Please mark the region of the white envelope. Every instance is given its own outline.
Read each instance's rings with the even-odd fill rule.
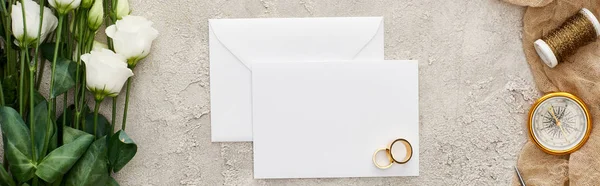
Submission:
[[[252,61],[263,60],[274,61],[342,60],[363,59],[384,59],[383,18],[379,17],[359,17],[355,18],[299,18],[277,19],[215,19],[209,20],[210,73],[211,121],[212,141],[252,141],[252,132],[251,71]]]
[[[416,61],[390,61],[359,60],[343,62],[299,62],[277,63],[254,63],[252,77],[254,145],[254,177],[259,179],[270,178],[314,178],[347,177],[419,176],[419,153],[418,66]],[[397,138],[404,138],[413,145],[413,157],[407,164],[394,164],[391,168],[384,170],[376,168],[372,161],[373,153],[379,148],[384,148]],[[395,156],[402,158],[405,151],[400,151]],[[385,153],[379,153],[386,160]]]

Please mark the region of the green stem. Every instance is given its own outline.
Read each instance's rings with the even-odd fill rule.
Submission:
[[[62,120],[63,130],[66,126],[66,120],[67,116],[66,112],[68,105],[67,106],[68,100],[68,92],[65,92],[63,98],[63,115]]]
[[[47,60],[42,59],[40,64],[38,65],[39,67],[38,76],[37,74],[37,79],[36,83],[35,88],[39,90],[39,88],[41,85],[41,83],[43,79],[44,72],[46,61]]]
[[[96,137],[97,140],[99,137],[97,134],[97,127],[98,129],[97,124],[98,114],[100,103],[103,101],[97,99],[95,104],[94,113],[94,134]]]
[[[36,77],[37,77],[37,81],[35,83],[35,89],[39,90],[40,89],[40,85],[42,85],[42,81],[44,78],[44,70],[46,67],[46,61],[47,60],[43,59],[41,61],[40,59],[40,64],[35,66],[38,66],[40,70],[39,69],[38,73]]]
[[[56,65],[58,54],[61,38],[64,19],[65,15],[59,14],[58,28],[56,36],[56,40],[54,54],[52,64],[50,87],[50,94],[52,94],[54,90],[54,83],[55,75]],[[47,119],[49,123],[48,124],[48,125],[52,124],[52,119],[55,115],[52,108],[56,107],[55,106],[56,100],[54,96],[51,96],[51,101],[49,102],[50,104],[48,107],[48,115]]]
[[[2,8],[4,15],[3,25],[5,32],[5,37],[6,43],[10,43],[11,39],[11,34],[9,29],[11,24],[11,19],[9,11],[7,11],[6,3],[2,3]],[[5,75],[9,74],[9,75],[13,74],[9,71],[14,69],[12,65],[10,64],[14,64],[15,60],[12,60],[12,53],[13,53],[12,49],[11,44],[5,44],[6,51],[7,55],[7,69]],[[1,83],[0,84],[0,93],[3,95],[0,95],[2,106],[4,106],[5,102],[3,92],[3,87]],[[7,169],[8,171],[8,160],[5,154],[3,157],[3,165],[6,171]],[[7,137],[3,135],[3,137],[2,135],[3,140]]]
[[[78,121],[76,125],[75,124],[76,129],[81,129],[85,131],[85,127],[84,126],[80,126]],[[81,118],[81,112],[77,112],[74,114],[76,114],[75,118],[77,119],[75,120],[80,120]]]
[[[117,99],[118,97],[116,96],[112,98],[112,117],[110,129],[110,133],[111,137],[114,132],[114,128],[116,125],[116,111]]]
[[[76,20],[79,24],[75,26],[78,26],[75,31],[79,34],[76,34],[78,38],[77,46],[77,52],[76,56],[77,60],[76,65],[77,63],[76,70],[76,80],[75,78],[76,84],[74,97],[75,113],[76,113],[75,124],[74,124],[76,128],[79,128],[80,119],[81,111],[84,107],[80,107],[80,102],[79,98],[80,94],[85,94],[85,86],[80,85],[81,75],[81,71],[84,69],[81,69],[82,63],[80,56],[82,55],[83,45],[83,33],[81,28],[83,24],[82,21],[82,17],[82,12],[78,11],[78,12],[76,16]]]
[[[22,117],[25,116],[24,113],[25,100],[23,96],[24,96],[24,88],[23,83],[24,85],[25,71],[25,63],[30,61],[24,59],[28,58],[28,51],[27,47],[28,43],[28,39],[26,19],[25,9],[25,5],[23,0],[20,0],[22,13],[23,21],[23,35],[21,39],[22,43],[20,43],[22,52],[21,59],[20,64],[21,62],[20,69],[21,73],[20,80],[20,93],[19,102],[20,100],[19,107],[20,113]],[[35,161],[35,156],[34,159]]]
[[[111,15],[110,13],[112,21],[115,22],[117,21],[116,14],[116,10],[118,2],[118,0],[112,0],[111,11]]]
[[[82,90],[80,100],[81,110],[85,106],[86,92]],[[85,71],[84,71],[82,84],[82,87],[86,87],[86,78]],[[86,120],[84,119],[82,119],[81,122],[82,129],[85,131],[86,127]]]
[[[111,19],[112,21],[111,13],[114,12],[114,7],[112,4],[108,4],[111,3],[111,0],[104,0],[104,10],[105,14],[106,14],[111,18],[109,19],[105,19],[104,18],[105,24],[107,27],[111,25],[112,25]],[[109,49],[113,50],[113,43],[111,38],[107,36],[107,44],[109,48]],[[116,0],[113,0],[112,3],[115,3]]]
[[[88,39],[87,47],[85,52],[88,53],[92,50],[93,44],[95,37],[95,32],[91,31],[90,32],[90,37]]]
[[[34,140],[35,128],[35,116],[34,112],[35,108],[34,97],[34,81],[35,67],[31,66],[29,68],[29,89],[30,87],[29,94],[29,106],[30,110],[28,114],[29,115],[30,131],[32,141]],[[35,151],[31,151],[34,152],[35,155]],[[31,144],[34,145],[34,143]],[[36,148],[31,148],[34,149]],[[46,152],[41,152],[44,153]]]
[[[20,107],[21,117],[25,117],[24,113],[25,103],[24,87],[25,81],[24,83],[25,69],[25,55],[27,49],[23,49],[22,51],[21,58],[21,71],[20,90],[19,100],[20,102]],[[29,124],[30,122],[29,130],[30,128],[30,134],[35,134],[35,125],[31,116],[33,116],[33,112],[30,111],[29,116],[30,114],[30,119]],[[32,147],[33,160],[35,161],[37,160],[35,150],[35,146],[34,135],[30,135],[30,139]]]
[[[68,56],[68,60],[69,59],[73,60],[74,58],[73,54],[72,50],[73,52],[72,46],[73,48],[73,38],[71,34],[73,34],[69,31],[71,27],[70,23],[71,24],[76,24],[76,22],[74,21],[68,23],[70,24],[66,24],[67,31],[65,32],[67,36],[66,35],[67,50],[67,54],[64,56]],[[70,16],[72,17],[76,15],[74,15],[75,13],[73,12],[68,14],[72,15]]]
[[[0,78],[0,106],[4,106],[5,104],[4,94],[3,90],[2,81]]]
[[[30,76],[29,74],[30,79],[29,84],[30,88],[29,93],[30,101],[29,99],[30,105],[30,114],[29,112],[31,127],[31,136],[34,136],[34,132],[35,114],[34,115],[35,107],[34,99],[35,81],[35,77],[38,63],[37,65],[39,54],[39,46],[42,41],[41,38],[42,29],[43,25],[43,21],[39,21],[37,37],[35,48],[33,64],[30,67]],[[45,135],[45,141],[43,149],[41,153],[41,157],[45,157],[48,145],[46,139],[50,137]],[[43,20],[44,12],[44,5],[45,1],[40,1],[40,20]],[[49,131],[48,129],[50,125],[48,123],[45,131]],[[37,179],[34,180],[34,185],[37,185]],[[42,158],[37,158],[41,161]]]
[[[83,79],[81,82],[81,87],[80,91],[81,93],[79,103],[80,107],[80,111],[83,110],[83,109],[86,104],[86,94],[85,90],[86,86],[86,78],[85,69],[83,69],[82,68],[80,76],[81,75]],[[90,37],[93,38],[92,32],[91,34],[88,30],[89,29],[85,29],[81,29],[82,40],[80,40],[81,46],[81,53],[85,53],[89,52],[86,45],[85,41],[88,41]],[[86,126],[86,122],[85,118],[80,120],[83,129],[85,130]]]
[[[42,41],[41,40],[41,36],[43,24],[43,21],[40,21],[38,27],[37,40],[35,48],[34,57],[34,63],[33,68],[34,66],[36,70],[37,69],[37,65],[39,53],[39,46]],[[45,1],[43,0],[44,1],[40,1],[40,20],[43,20],[44,12],[44,7]]]
[[[0,101],[1,106],[4,106],[5,104],[3,90],[2,84],[0,79],[0,99],[1,103]],[[5,154],[3,157],[3,165],[6,171],[7,169],[8,171],[8,160]],[[2,139],[3,137],[3,141],[5,141],[5,137],[3,134]]]
[[[9,166],[8,163],[9,163],[7,158],[5,154],[3,157],[3,166],[5,170],[8,170]],[[2,137],[5,142],[5,138],[7,137],[3,136]]]
[[[131,86],[131,82],[132,78],[128,78],[127,83],[126,94],[124,110],[122,126],[122,128],[121,130],[125,131],[126,127],[127,116],[129,103],[130,91]]]
[[[12,64],[16,61],[12,59],[12,55],[11,54],[13,53],[12,44],[11,29],[10,31],[11,25],[11,20],[10,13],[9,11],[13,8],[9,8],[13,6],[10,6],[8,9],[6,3],[2,3],[2,8],[4,15],[4,21],[5,39],[6,43],[5,45],[7,56],[8,69],[12,71]]]
[[[25,50],[21,51],[20,71],[19,96],[19,112],[21,116],[24,116],[24,84],[25,66]]]

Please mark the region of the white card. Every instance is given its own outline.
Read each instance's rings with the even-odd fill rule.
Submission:
[[[254,177],[259,179],[272,178],[309,178],[356,177],[419,176],[419,131],[418,92],[418,61],[402,61],[360,60],[353,61],[266,63],[254,63],[252,77],[254,150]],[[372,161],[373,153],[379,148],[384,148],[397,138],[407,139],[413,146],[413,157],[407,164],[394,164],[391,168],[384,170],[376,168]]]
[[[359,59],[384,60],[383,25],[383,17],[340,17],[338,18],[296,18],[254,19],[209,19],[210,75],[211,115],[211,136],[213,142],[230,141],[252,141],[251,65],[253,61],[275,60],[280,61],[348,60]]]

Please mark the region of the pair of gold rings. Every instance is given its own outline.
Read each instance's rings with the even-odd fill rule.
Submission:
[[[402,138],[394,140],[392,143],[391,142],[388,148],[381,148],[376,150],[373,155],[373,162],[376,167],[380,169],[385,169],[389,168],[395,163],[400,164],[404,164],[408,162],[412,157],[413,152],[412,145],[405,139],[400,139]],[[397,142],[404,144],[406,149],[406,154],[402,161],[398,161],[394,155],[392,151],[394,144],[399,143]],[[385,151],[389,161],[389,164],[385,165],[381,165],[377,162],[377,158],[376,157],[378,153],[384,151]]]

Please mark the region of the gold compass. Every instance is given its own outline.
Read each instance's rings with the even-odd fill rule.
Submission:
[[[577,150],[583,146],[589,137],[592,127],[588,108],[581,99],[569,93],[563,92],[557,92],[548,94],[538,99],[531,109],[529,113],[528,127],[530,136],[537,146],[547,153],[555,155],[562,155],[571,153]]]

